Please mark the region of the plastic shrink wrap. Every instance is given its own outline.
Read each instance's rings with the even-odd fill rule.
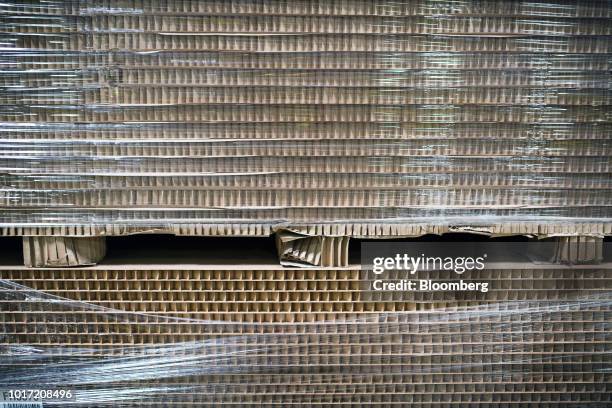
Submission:
[[[610,224],[612,202],[610,56],[612,52],[612,8],[608,1],[443,1],[421,0],[408,2],[344,0],[322,1],[82,1],[4,1],[0,26],[0,181],[0,224],[5,234],[29,234],[23,228],[96,225],[92,234],[119,234],[122,227],[137,231],[200,225],[226,225],[224,234],[267,234],[278,226],[365,223],[381,225],[420,221],[432,224],[459,220],[464,223],[528,222],[543,224],[585,222]],[[210,231],[194,229],[190,233],[208,235]],[[259,224],[259,233],[244,227]]]
[[[612,281],[608,267],[518,267],[467,273],[461,279],[491,283],[487,293],[416,292],[398,301],[388,297],[369,301],[360,290],[360,269],[225,268],[211,271],[188,265],[162,268],[122,265],[77,269],[45,269],[3,268],[1,286],[0,387],[4,389],[35,388],[73,390],[75,401],[55,403],[59,406],[319,406],[512,407],[608,407],[612,403],[611,358]],[[429,275],[434,281],[444,279],[448,272]]]
[[[537,233],[554,224],[588,224],[571,233],[610,234],[612,179],[610,84],[612,7],[608,1],[272,1],[150,1],[3,1],[0,5],[0,225],[2,234],[101,235],[148,231],[225,235],[267,235],[278,227],[331,223],[330,235],[408,235],[401,225],[520,223],[514,233]],[[511,272],[499,280],[512,282],[473,300],[419,297],[403,302],[366,302],[359,299],[358,283],[350,270],[211,271],[105,269],[1,270],[0,388],[55,387],[75,390],[76,399],[55,405],[108,406],[230,405],[486,407],[610,407],[610,321],[612,317],[609,271]]]

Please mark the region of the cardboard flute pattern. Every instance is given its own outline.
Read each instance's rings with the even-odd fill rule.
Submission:
[[[603,1],[413,1],[409,2],[341,0],[311,2],[261,1],[84,0],[80,1],[6,1],[0,7],[3,11],[0,86],[0,232],[29,238],[31,246],[46,247],[49,235],[68,240],[147,232],[183,235],[266,236],[281,230],[290,237],[300,233],[320,252],[297,257],[299,262],[335,265],[342,256],[335,243],[353,237],[416,236],[436,230],[479,229],[487,233],[600,238],[612,232],[612,122],[609,57],[612,31],[610,3]],[[292,263],[296,256],[286,236],[279,238],[279,253]],[[73,245],[86,253],[78,258],[90,263],[95,239]],[[42,256],[32,264],[49,265],[70,257],[65,253]]]

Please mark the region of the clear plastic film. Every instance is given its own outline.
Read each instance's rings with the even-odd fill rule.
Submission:
[[[469,406],[608,407],[611,401],[610,371],[612,364],[610,323],[612,315],[609,268],[585,268],[510,269],[466,274],[464,279],[488,279],[492,290],[466,298],[452,293],[415,293],[413,301],[364,301],[359,290],[359,270],[250,270],[134,269],[124,266],[115,268],[28,270],[3,268],[0,286],[3,334],[0,338],[0,351],[4,367],[0,372],[0,388],[40,388],[73,390],[74,401],[45,402],[45,406],[247,406],[274,405],[370,406],[464,407]]]
[[[0,7],[5,16],[0,23],[0,186],[0,225],[125,224],[156,226],[210,222],[279,224],[356,221],[396,222],[416,218],[446,220],[452,217],[520,220],[554,217],[560,221],[588,220],[606,223],[612,216],[612,114],[611,105],[612,6],[606,1],[420,1],[408,2],[343,0],[321,2],[265,1],[6,1]]]

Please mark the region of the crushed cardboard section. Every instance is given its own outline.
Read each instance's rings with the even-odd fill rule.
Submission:
[[[24,264],[29,267],[58,267],[94,265],[103,259],[106,253],[106,238],[102,237],[77,237],[39,236],[23,237],[23,248]]]
[[[579,236],[560,236],[546,239],[543,241],[554,243],[554,245],[547,245],[539,246],[537,245],[529,246],[532,259],[540,261],[564,264],[594,264],[602,262],[603,258],[603,238],[599,237]]]
[[[280,263],[287,266],[304,266],[308,265],[312,266],[335,267],[347,266],[349,261],[349,237],[343,236],[338,237],[324,236],[313,236],[303,235],[284,230],[276,232],[275,237]]]

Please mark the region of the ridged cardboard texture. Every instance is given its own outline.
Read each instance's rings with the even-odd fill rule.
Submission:
[[[85,237],[81,238],[57,236],[43,236],[41,237],[23,236],[23,254],[25,267],[61,267],[74,266],[93,265],[102,260],[106,253],[106,242],[104,237]]]
[[[463,274],[467,281],[487,281],[492,285],[487,293],[414,292],[409,300],[394,300],[392,295],[370,302],[362,297],[359,268],[284,268],[266,265],[238,265],[212,266],[135,264],[98,266],[90,268],[33,270],[22,267],[2,267],[0,275],[3,336],[0,345],[10,367],[0,371],[0,385],[14,387],[33,383],[75,390],[77,406],[181,406],[309,405],[372,406],[408,405],[420,407],[497,406],[520,408],[527,406],[554,407],[564,405],[602,408],[610,404],[609,382],[605,373],[610,369],[607,323],[611,316],[609,265],[570,268],[558,266],[545,267],[528,264]],[[429,272],[431,280],[447,280],[447,272]]]
[[[332,224],[339,230],[348,224],[372,224],[362,235],[378,229],[398,230],[397,224],[429,223],[435,226],[490,228],[506,223],[505,232],[537,219],[540,230],[592,222],[589,235],[608,231],[612,217],[611,183],[612,177],[610,67],[612,7],[604,1],[507,2],[503,1],[420,1],[409,2],[338,0],[326,2],[246,1],[93,1],[9,2],[0,5],[7,18],[1,24],[0,119],[0,226],[5,230],[50,228],[54,231],[68,225],[111,236],[118,230],[137,232],[181,230],[204,234],[264,235],[275,230]],[[533,234],[532,227],[518,233]]]

